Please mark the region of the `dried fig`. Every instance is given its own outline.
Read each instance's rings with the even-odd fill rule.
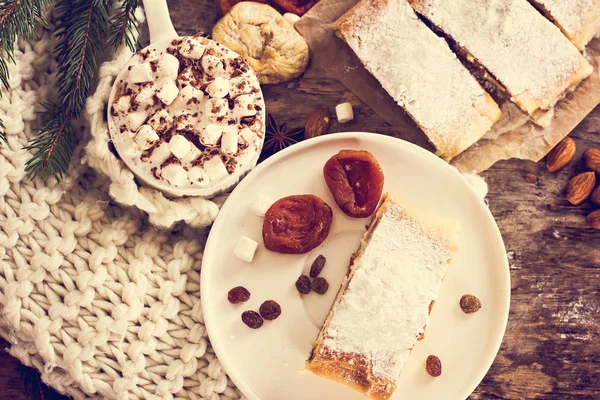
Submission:
[[[384,177],[383,172],[378,162],[370,152],[359,150],[342,150],[328,160],[324,167],[323,173],[327,185],[340,209],[350,217],[361,218],[368,217],[375,211],[383,190]]]
[[[275,202],[266,213],[263,225],[263,238],[265,246],[268,250],[286,254],[300,254],[308,252],[321,244],[328,235],[332,221],[332,209],[321,199],[313,195],[296,195],[283,198]]]

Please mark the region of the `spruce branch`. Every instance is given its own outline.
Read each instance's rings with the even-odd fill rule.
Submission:
[[[135,35],[138,31],[138,27],[136,23],[135,11],[139,6],[139,0],[124,0],[123,2],[113,17],[111,18],[108,33],[108,45],[116,49],[124,40],[131,51],[134,52],[136,43]]]
[[[38,37],[37,26],[47,27],[47,23],[43,17],[43,13],[46,8],[51,2],[51,0],[2,0],[0,3],[0,48],[3,53],[0,59],[0,81],[6,89],[10,89],[9,78],[8,62],[15,63],[14,52],[15,41],[18,37],[30,40]],[[6,139],[2,121],[0,121],[0,139],[5,141]],[[0,90],[0,97],[3,95]]]

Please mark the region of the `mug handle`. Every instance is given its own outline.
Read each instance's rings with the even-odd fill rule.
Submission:
[[[156,43],[161,41],[178,37],[178,35],[173,26],[170,16],[166,0],[143,0],[144,9],[149,29],[151,43]]]

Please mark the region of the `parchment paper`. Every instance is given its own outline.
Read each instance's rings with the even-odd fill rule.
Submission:
[[[513,103],[507,102],[502,105],[504,115],[485,136],[450,163],[460,170],[480,172],[490,167],[497,161],[512,158],[529,159],[537,162],[563,138],[569,134],[600,102],[600,39],[596,39],[588,45],[587,54],[594,67],[593,74],[557,104],[550,124],[544,128],[537,126]],[[341,39],[337,38],[331,25],[359,0],[322,0],[296,23],[295,27],[306,40],[310,49],[313,66],[324,70],[351,90],[385,120],[398,130],[398,137],[412,142],[428,149],[434,150],[426,137],[412,120],[381,86],[377,80],[366,70],[353,52]]]

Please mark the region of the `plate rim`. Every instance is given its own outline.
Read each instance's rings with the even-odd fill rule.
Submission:
[[[234,377],[228,372],[233,370],[232,365],[218,356],[225,351],[221,345],[211,339],[216,333],[212,328],[210,313],[207,313],[207,307],[205,298],[202,294],[207,292],[209,284],[204,278],[205,264],[209,264],[210,257],[210,249],[217,240],[215,232],[221,229],[221,213],[228,210],[231,205],[230,198],[238,191],[244,190],[254,175],[258,175],[265,169],[294,152],[323,142],[350,139],[354,138],[387,142],[398,144],[406,149],[437,164],[462,181],[470,195],[475,197],[482,208],[487,222],[491,222],[493,226],[493,237],[490,237],[506,255],[506,248],[499,228],[494,217],[489,208],[479,196],[474,188],[456,168],[429,151],[411,142],[389,135],[360,131],[349,131],[329,134],[296,143],[278,152],[253,168],[238,184],[230,194],[220,209],[218,214],[210,229],[204,248],[200,273],[200,300],[205,329],[215,354],[227,375],[248,400],[265,400],[248,394],[252,392],[245,379]],[[487,367],[473,377],[473,387],[460,394],[460,398],[465,399],[477,388],[490,370],[503,342],[508,324],[511,303],[511,285],[510,268],[507,256],[502,258],[502,263],[505,286],[503,292],[503,303],[504,307],[501,327],[496,329],[488,356],[482,360]]]

